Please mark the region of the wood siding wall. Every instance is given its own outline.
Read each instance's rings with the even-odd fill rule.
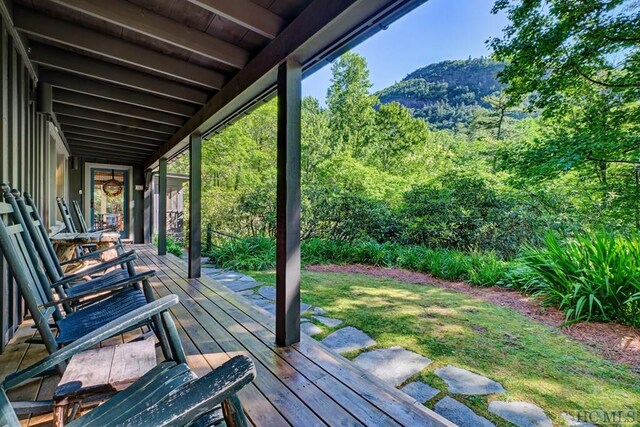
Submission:
[[[0,175],[1,181],[21,190],[31,192],[38,206],[42,208],[51,197],[51,189],[48,184],[54,177],[55,171],[51,171],[52,153],[49,137],[48,123],[43,115],[36,112],[36,84],[31,77],[23,59],[16,49],[16,45],[8,30],[4,21],[0,20],[0,159]],[[1,352],[26,313],[14,281],[3,257],[0,262],[0,350]]]

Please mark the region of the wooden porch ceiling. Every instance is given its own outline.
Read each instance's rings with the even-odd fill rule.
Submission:
[[[70,0],[0,0],[9,11],[32,63],[37,66],[38,79],[53,86],[54,112],[73,154],[85,156],[97,161],[113,161],[115,154],[121,153],[122,162],[154,167],[160,157],[171,157],[185,148],[192,133],[205,134],[220,128],[274,93],[277,67],[286,58],[293,58],[302,64],[307,75],[352,45],[380,29],[426,0]]]

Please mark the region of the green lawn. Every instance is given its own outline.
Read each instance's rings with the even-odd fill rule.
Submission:
[[[446,386],[433,372],[436,368],[450,364],[465,368],[498,381],[506,388],[507,394],[473,397],[451,394],[455,398],[471,407],[479,414],[500,425],[508,425],[487,411],[489,400],[529,401],[540,405],[558,425],[564,425],[560,412],[574,413],[578,410],[590,409],[611,410],[640,410],[640,376],[627,367],[610,362],[591,352],[585,347],[549,327],[534,322],[511,309],[496,306],[459,293],[428,286],[415,285],[395,280],[355,274],[319,273],[304,271],[302,281],[302,299],[307,303],[324,308],[330,316],[346,320],[344,326],[350,325],[365,331],[377,341],[380,348],[399,345],[433,359],[430,366],[407,382],[418,379],[445,391],[427,403],[430,407],[446,393]],[[247,272],[261,283],[275,284],[275,272]],[[325,332],[317,338],[322,338],[333,330],[318,324]],[[353,359],[356,353],[346,355]]]

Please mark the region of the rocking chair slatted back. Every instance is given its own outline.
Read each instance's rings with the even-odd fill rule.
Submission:
[[[72,206],[73,208],[79,223],[80,228],[80,232],[85,233],[89,232],[89,229],[86,223],[84,216],[77,200],[73,200],[72,202]]]
[[[67,205],[65,201],[61,198],[57,197],[56,200],[64,222],[67,232],[74,233],[78,232],[73,221],[71,214]]]
[[[21,214],[10,201],[13,197],[8,190],[8,186],[3,186],[5,198],[8,202],[0,202],[1,210],[8,213],[0,222],[0,250],[6,259],[23,297],[38,329],[42,339],[48,351],[53,353],[58,347],[55,337],[48,324],[48,316],[51,312],[42,306],[48,301],[53,300],[53,293],[49,286],[44,269],[38,258],[32,241],[26,230],[13,218]],[[54,318],[60,318],[61,314],[57,308],[53,312]]]

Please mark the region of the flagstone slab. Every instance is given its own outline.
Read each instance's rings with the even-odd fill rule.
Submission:
[[[311,305],[301,302],[300,305],[300,312],[303,313],[311,308]]]
[[[312,316],[312,319],[313,318],[324,325],[330,327],[334,327],[338,326],[343,323],[343,320],[328,317],[317,315]]]
[[[258,289],[258,293],[264,297],[269,299],[271,300],[275,300],[276,296],[276,291],[275,287],[269,286],[263,286]]]
[[[460,427],[495,427],[495,424],[483,417],[475,413],[472,409],[452,398],[446,395],[444,398],[437,402],[434,408],[435,412],[452,422]]]
[[[274,304],[270,303],[260,307],[262,308],[272,315],[275,316],[276,310],[276,308]]]
[[[520,427],[552,427],[553,423],[545,413],[542,408],[532,403],[526,402],[515,402],[493,401],[489,404],[488,411]]]
[[[482,395],[500,393],[505,392],[505,389],[497,382],[483,376],[474,373],[464,369],[449,365],[435,370],[435,374],[444,380],[447,384],[449,392],[467,395]]]
[[[396,386],[402,383],[412,376],[421,371],[432,362],[430,359],[413,352],[407,350],[399,346],[395,346],[389,348],[373,350],[358,355],[353,361],[356,365],[378,377],[387,383]]]
[[[245,275],[244,275],[237,280],[242,281],[257,283],[255,279],[253,277]]]
[[[430,400],[437,395],[441,391],[423,382],[419,381],[415,381],[408,384],[401,388],[401,391],[412,397],[422,404]]]
[[[246,290],[238,291],[239,294],[243,296],[255,295],[253,289],[248,289]]]
[[[323,309],[319,307],[314,307],[313,309],[313,313],[317,315],[323,315],[327,314],[326,310]]]
[[[349,326],[340,329],[327,336],[322,342],[327,347],[339,353],[345,353],[362,349],[376,345],[376,341],[374,340],[362,331],[353,327]]]
[[[243,277],[243,275],[239,273],[231,271],[225,271],[214,275],[212,278],[216,280],[216,281],[225,282],[237,281]]]
[[[305,333],[306,335],[313,336],[322,333],[322,329],[316,325],[310,322],[302,322],[300,326],[301,332]]]
[[[252,282],[240,281],[233,281],[229,282],[222,282],[222,284],[231,290],[235,292],[238,292],[256,287],[256,283]],[[214,280],[218,281],[218,280],[214,278]]]

